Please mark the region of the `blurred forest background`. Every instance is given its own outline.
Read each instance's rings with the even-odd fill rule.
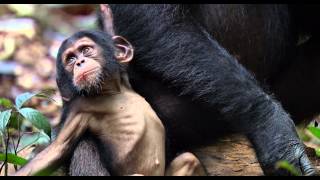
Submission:
[[[0,97],[5,97],[13,100],[17,95],[26,92],[35,92],[46,89],[57,89],[55,79],[56,75],[55,68],[55,60],[58,49],[62,41],[73,33],[83,29],[88,29],[95,28],[95,5],[67,5],[59,4],[60,5],[39,4],[35,5],[29,4],[24,5],[13,4],[9,5],[0,5]],[[57,123],[59,108],[60,95],[57,93],[53,98],[58,102],[44,102],[38,99],[31,103],[47,116],[54,125]]]
[[[13,101],[20,94],[26,92],[39,92],[45,90],[56,90],[52,97],[55,101],[51,101],[45,98],[33,98],[25,105],[34,108],[40,111],[47,118],[53,128],[59,123],[61,102],[60,97],[55,80],[56,75],[55,68],[55,60],[58,49],[63,40],[72,34],[82,29],[91,29],[96,27],[95,20],[95,11],[96,5],[60,4],[14,4],[6,5],[0,5],[0,98],[6,98]],[[29,158],[34,146],[31,146],[18,153],[22,157]],[[27,124],[24,129],[33,128]],[[3,109],[0,104],[0,112]],[[0,147],[4,145],[0,143]],[[1,174],[5,173],[2,170]],[[3,152],[1,148],[0,152]]]
[[[55,79],[56,75],[55,62],[58,49],[63,40],[75,32],[84,29],[92,29],[96,28],[96,5],[58,4],[16,4],[6,5],[0,5],[0,98],[6,98],[13,102],[18,95],[25,92],[39,92],[45,90],[55,90],[52,96],[53,101],[46,98],[33,98],[25,105],[36,109],[42,113],[48,120],[51,126],[54,127],[59,123],[61,104],[60,94],[57,90]],[[261,174],[261,170],[255,158],[252,150],[248,150],[249,145],[241,140],[237,140],[237,135],[236,140],[224,139],[219,142],[217,148],[202,149],[202,154],[212,168],[209,173],[213,175],[257,175]],[[315,149],[316,154],[320,157],[320,132],[315,129],[312,133],[304,128],[299,128],[299,134],[306,144]],[[38,140],[28,144],[19,152],[19,156],[27,159],[35,154],[34,148],[44,145]],[[31,132],[34,127],[25,123],[22,131]],[[9,129],[12,136],[18,138],[16,128]],[[0,142],[0,155],[4,153],[3,149],[4,145]],[[7,170],[14,173],[14,168],[11,164]],[[0,99],[0,112],[4,110]],[[4,175],[4,171],[1,171],[1,175]],[[31,140],[24,139],[26,142]]]

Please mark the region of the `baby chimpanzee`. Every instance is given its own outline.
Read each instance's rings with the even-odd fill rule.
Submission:
[[[65,97],[72,98],[68,105],[74,114],[81,113],[92,113],[92,117],[89,121],[89,129],[99,141],[101,149],[100,151],[101,157],[105,158],[106,165],[109,169],[112,175],[128,175],[132,174],[153,175],[164,175],[165,169],[165,132],[162,123],[149,104],[131,88],[126,71],[126,67],[133,57],[133,49],[131,45],[127,40],[120,36],[111,36],[103,32],[95,31],[81,31],[72,36],[63,43],[60,49],[58,57],[58,84],[61,89],[61,94],[65,96],[64,89],[66,84],[74,95]],[[190,158],[180,158],[191,155],[189,152],[188,155],[183,155],[175,160],[184,161],[190,161]],[[176,163],[184,166],[194,164],[193,162],[186,162],[184,163]],[[174,167],[178,172],[179,168]],[[188,168],[180,167],[183,170]]]
[[[106,33],[98,31],[81,31],[64,41],[59,50],[57,61],[57,83],[64,101],[63,113],[62,118],[66,120],[65,127],[61,130],[60,134],[67,134],[71,137],[62,137],[68,141],[60,140],[57,144],[70,152],[70,144],[74,145],[76,140],[83,133],[77,133],[78,135],[71,133],[74,130],[83,132],[84,130],[74,129],[78,126],[67,127],[70,122],[77,121],[82,123],[81,129],[87,129],[83,126],[88,126],[88,131],[92,136],[96,138],[99,145],[99,154],[103,159],[104,165],[112,175],[131,175],[135,174],[146,175],[204,175],[204,171],[201,166],[197,158],[192,153],[186,153],[182,154],[172,161],[165,173],[165,130],[160,120],[149,104],[145,100],[131,88],[126,70],[127,64],[132,60],[134,52],[133,48],[129,42],[124,38],[120,36],[112,36]]]

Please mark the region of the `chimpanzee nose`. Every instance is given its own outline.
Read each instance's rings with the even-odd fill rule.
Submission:
[[[75,64],[80,67],[81,65],[81,64],[85,63],[85,60],[83,58],[79,63],[79,61]]]

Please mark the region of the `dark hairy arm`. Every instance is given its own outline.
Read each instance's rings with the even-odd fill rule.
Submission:
[[[227,122],[235,129],[248,135],[256,150],[260,162],[266,174],[271,174],[278,173],[274,167],[275,163],[280,160],[287,160],[300,168],[303,174],[313,174],[314,170],[304,152],[304,147],[298,137],[292,120],[279,103],[262,89],[252,75],[232,56],[221,46],[204,30],[195,22],[190,18],[187,6],[167,5],[122,5],[124,6],[111,5],[114,14],[115,26],[120,34],[128,38],[136,48],[136,60],[135,65],[161,79],[165,82],[179,91],[180,95],[187,96],[195,101],[199,102],[209,109],[214,109],[220,113],[216,120]],[[131,31],[126,31],[124,25],[131,28]],[[130,14],[130,17],[122,17],[126,14]],[[134,31],[134,29],[139,29],[139,31]]]

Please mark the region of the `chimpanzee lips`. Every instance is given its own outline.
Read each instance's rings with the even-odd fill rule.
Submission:
[[[99,76],[99,68],[93,68],[93,69],[83,72],[83,73],[74,79],[74,82],[77,87],[81,88],[81,89],[89,86],[95,83],[96,79],[97,80]]]
[[[89,80],[90,82],[90,77],[93,76],[97,76],[98,74],[97,72],[99,68],[93,68],[93,69],[86,71],[80,75],[75,79],[75,81],[77,84],[82,81],[86,81]]]

